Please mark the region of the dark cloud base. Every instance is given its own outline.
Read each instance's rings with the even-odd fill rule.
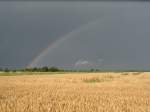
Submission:
[[[45,2],[43,1],[49,2],[47,1],[58,2],[131,2],[129,1],[134,2],[150,2],[150,0],[0,0],[1,1],[6,1],[4,2],[10,1],[8,2],[17,1],[24,1],[25,2],[32,1]]]
[[[76,2],[75,4],[71,2],[30,2],[0,2],[0,7],[0,68],[20,68],[25,67],[36,57],[41,53],[41,51],[51,44],[55,43],[60,39],[69,34],[70,39],[57,45],[56,47],[43,57],[39,61],[35,66],[55,66],[67,69],[81,68],[81,65],[84,68],[116,69],[139,69],[137,70],[145,69],[150,70],[150,54],[149,50],[150,46],[149,41],[150,43],[150,31],[149,33],[150,25],[150,16],[149,12],[150,8],[150,3],[146,2],[136,2],[132,3],[124,2],[107,2],[109,3],[101,2],[92,2],[88,3],[84,2]],[[70,36],[70,32],[75,32],[72,34]]]

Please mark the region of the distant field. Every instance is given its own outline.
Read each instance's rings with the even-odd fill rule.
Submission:
[[[47,75],[60,74],[66,74],[67,72],[0,72],[0,76],[20,76],[27,75],[25,76],[32,75]],[[70,72],[68,72],[68,73],[69,73]]]
[[[0,80],[0,112],[150,112],[150,72],[143,73],[135,72],[113,73],[109,72],[110,73],[41,73],[26,73],[1,73]]]

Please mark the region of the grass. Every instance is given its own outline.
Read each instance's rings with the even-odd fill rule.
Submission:
[[[101,77],[96,76],[96,77],[87,78],[83,79],[84,82],[89,83],[97,83],[109,81],[113,80],[114,77],[110,75],[106,75]]]
[[[142,73],[138,75],[130,74],[132,75],[122,75],[122,73],[70,73],[58,75],[53,74],[49,73],[43,73],[43,75],[34,73],[34,75],[27,74],[23,73],[22,76],[20,72],[20,75],[12,74],[14,76],[0,76],[0,112],[150,112],[150,73]]]
[[[30,75],[46,75],[44,74],[51,75],[61,74],[65,74],[68,72],[0,72],[0,76],[17,76]]]
[[[103,82],[105,80],[103,80],[98,77],[93,77],[89,79],[83,79],[84,82],[88,83],[92,83]]]
[[[139,75],[145,72],[134,72],[131,74],[135,75]]]
[[[120,74],[122,75],[129,75],[129,73],[125,72],[123,73]]]

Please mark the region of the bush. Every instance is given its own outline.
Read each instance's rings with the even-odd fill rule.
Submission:
[[[98,77],[93,77],[89,79],[84,79],[83,81],[87,83],[91,83],[104,82]]]
[[[61,71],[56,67],[52,67],[48,69],[50,70],[48,71],[55,72]]]
[[[6,68],[5,67],[4,72],[9,72],[9,70],[10,69]]]

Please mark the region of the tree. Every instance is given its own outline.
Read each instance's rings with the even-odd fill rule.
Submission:
[[[42,72],[48,72],[49,70],[47,66],[45,66],[41,68]]]
[[[48,69],[50,70],[48,71],[55,72],[61,71],[56,67],[52,67]]]
[[[9,72],[9,70],[10,69],[6,68],[5,67],[4,72]]]
[[[33,68],[32,69],[33,72],[37,72],[38,70],[39,69],[35,67]]]
[[[90,72],[94,72],[95,70],[96,69],[91,69]]]

